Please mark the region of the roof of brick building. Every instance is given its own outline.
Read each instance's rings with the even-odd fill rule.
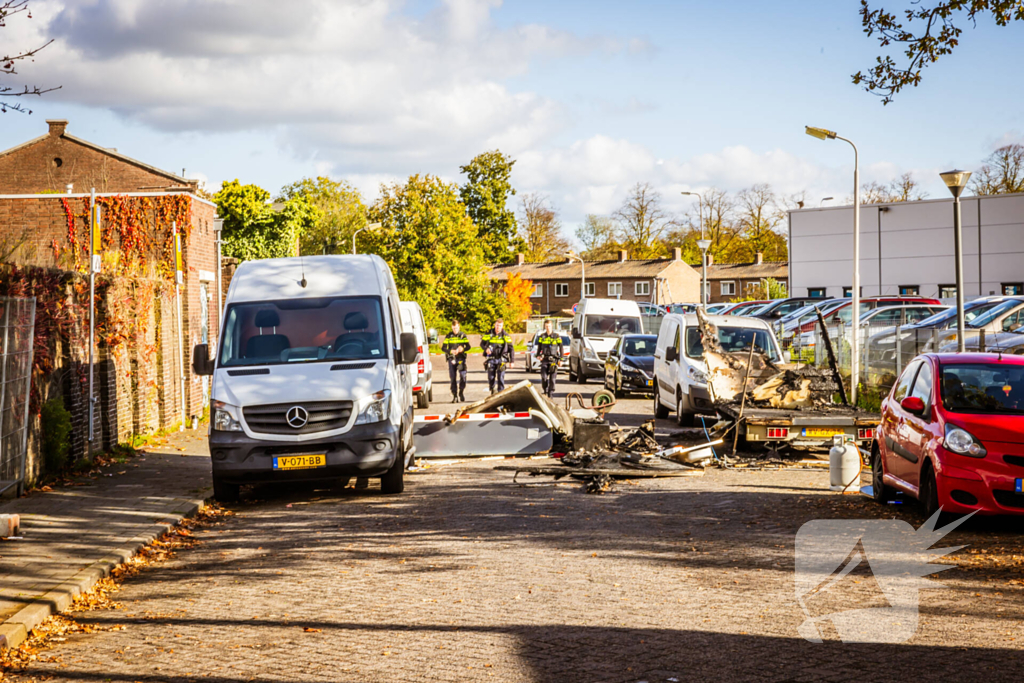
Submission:
[[[727,279],[746,279],[750,280],[768,278],[782,279],[788,277],[788,262],[769,262],[755,263],[723,264],[713,264],[708,266],[707,271],[708,280]]]
[[[663,259],[629,260],[624,261],[617,259],[585,262],[585,271],[587,279],[624,278],[652,278],[661,274],[674,263],[687,264],[668,258]],[[523,278],[531,281],[559,279],[571,279],[580,277],[580,262],[575,260],[571,261],[562,260],[554,262],[528,262],[520,265],[516,263],[490,265],[490,279],[507,279],[513,273],[517,273]]]

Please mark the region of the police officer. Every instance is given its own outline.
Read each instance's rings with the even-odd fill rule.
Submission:
[[[491,394],[504,390],[505,386],[504,380],[506,367],[512,367],[514,363],[514,346],[511,337],[504,332],[503,322],[500,318],[494,323],[493,331],[481,337],[481,346],[484,353],[489,387]]]
[[[442,347],[442,351],[445,355],[447,360],[451,394],[453,403],[465,401],[464,393],[467,380],[467,351],[470,347],[468,337],[461,332],[460,325],[457,320],[453,320],[450,334],[446,335]]]
[[[553,322],[548,318],[544,323],[544,329],[537,339],[532,351],[537,358],[540,368],[542,389],[548,398],[553,398],[556,382],[556,378],[558,365],[563,356],[563,344],[561,336],[553,333]]]

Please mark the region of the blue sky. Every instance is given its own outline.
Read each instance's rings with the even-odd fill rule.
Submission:
[[[213,190],[226,178],[258,183],[273,192],[299,177],[323,173],[352,181],[372,200],[378,185],[419,171],[458,180],[458,164],[496,146],[517,158],[514,180],[518,189],[548,195],[570,231],[586,214],[612,212],[633,182],[648,181],[661,191],[670,210],[684,211],[691,203],[677,192],[715,187],[733,191],[764,181],[785,194],[806,191],[808,200],[850,195],[852,159],[846,144],[814,140],[803,133],[805,123],[831,128],[859,143],[864,180],[886,181],[909,170],[934,197],[946,192],[935,174],[954,166],[972,169],[997,145],[1024,140],[1024,95],[1018,68],[1024,57],[1024,23],[999,29],[986,20],[966,29],[959,50],[926,71],[923,86],[904,92],[888,107],[850,82],[850,74],[872,64],[878,43],[861,33],[857,0],[707,3],[451,0],[447,2],[347,2],[340,0],[75,0],[33,0],[34,19],[12,18],[3,35],[8,46],[26,46],[46,35],[57,41],[22,71],[28,81],[64,86],[33,104],[33,116],[5,115],[0,130],[0,147],[10,147],[44,132],[46,118],[68,118],[69,132],[167,169],[203,178]]]

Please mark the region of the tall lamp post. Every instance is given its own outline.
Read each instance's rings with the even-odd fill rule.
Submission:
[[[357,254],[356,243],[356,238],[358,234],[365,230],[371,229],[376,229],[381,227],[381,223],[376,222],[374,223],[370,223],[355,232],[352,237],[352,253],[353,255]]]
[[[581,265],[581,300],[585,298],[586,285],[585,274],[585,263],[581,257],[571,252],[566,252],[566,257],[570,259],[579,261]]]
[[[964,328],[965,324],[964,309],[964,295],[962,257],[962,226],[960,197],[972,173],[960,170],[954,170],[941,173],[940,176],[953,195],[955,265],[957,312],[957,347],[958,353],[964,353],[965,347]]]
[[[707,278],[707,273],[706,269],[707,263],[707,252],[711,244],[711,240],[703,238],[697,241],[698,248],[700,249],[702,257],[701,300],[702,307],[706,308],[708,303]]]
[[[704,254],[711,243],[705,239],[705,230],[702,215],[703,198],[701,194],[695,192],[683,191],[680,195],[689,196],[694,196],[698,197],[698,214],[701,234],[701,238],[698,242],[698,246],[702,251],[702,289],[700,298],[702,305],[706,306],[706,262],[704,258]],[[708,242],[708,246],[700,247],[701,242]]]
[[[859,171],[859,153],[855,144],[850,140],[840,136],[836,133],[827,129],[805,126],[805,133],[820,140],[835,139],[845,141],[853,147],[855,164],[854,173],[853,241],[852,319],[854,323],[851,344],[851,364],[850,399],[851,403],[856,404],[860,361],[859,355],[860,339],[859,329],[860,307],[860,279],[859,268],[860,246],[860,194]]]

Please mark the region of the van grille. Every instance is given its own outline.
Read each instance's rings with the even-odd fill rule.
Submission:
[[[285,403],[246,407],[242,410],[244,418],[252,432],[271,434],[307,434],[343,428],[349,421],[353,407],[353,401],[323,401],[304,403]],[[308,419],[305,425],[296,429],[287,423],[287,412],[296,405],[308,411]]]

